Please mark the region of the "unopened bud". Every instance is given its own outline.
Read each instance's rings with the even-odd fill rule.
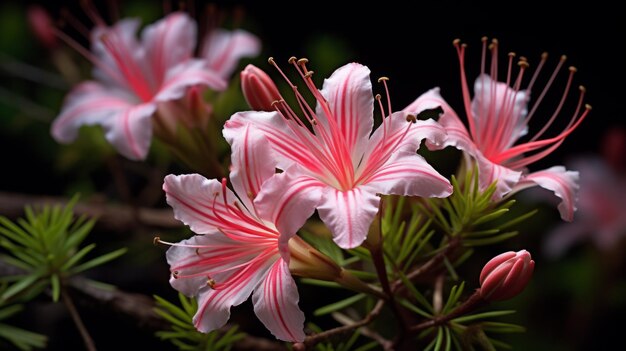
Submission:
[[[241,85],[244,96],[248,104],[253,110],[262,111],[274,111],[274,107],[272,106],[272,102],[283,99],[282,98],[275,84],[269,76],[264,71],[253,65],[249,64],[241,73]]]
[[[38,5],[30,5],[27,11],[27,20],[34,35],[47,49],[55,49],[58,45],[58,40],[54,32],[54,27],[53,22],[48,12],[42,7]]]
[[[315,279],[329,281],[334,281],[340,278],[342,268],[331,259],[307,243],[299,237],[295,236],[289,240],[288,246],[290,253],[289,269],[292,274],[298,276]]]
[[[481,286],[480,291],[482,298],[488,301],[493,301],[506,300],[514,297],[524,290],[530,279],[534,269],[534,263],[529,252],[525,250],[516,252],[510,251],[499,255],[490,260],[484,267],[480,276],[480,282]]]

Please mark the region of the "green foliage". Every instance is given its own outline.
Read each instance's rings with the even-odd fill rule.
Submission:
[[[316,344],[314,349],[318,351],[367,351],[373,349],[379,345],[376,341],[372,341],[359,346],[357,346],[357,342],[361,334],[357,328],[347,339],[345,335],[339,340],[334,343],[330,341],[323,342]],[[310,322],[306,327],[316,333],[320,333],[324,331],[318,326]]]
[[[25,330],[2,322],[12,316],[22,311],[23,307],[19,304],[7,305],[0,303],[0,349],[3,345],[3,340],[8,342],[16,347],[20,350],[27,351],[32,350],[37,348],[41,349],[46,347],[47,340],[46,336]],[[0,289],[1,293],[4,289]]]
[[[519,232],[506,230],[532,216],[537,210],[531,211],[515,218],[502,220],[516,201],[512,200],[497,202],[493,202],[492,197],[496,189],[496,182],[492,184],[481,192],[479,185],[478,172],[473,170],[466,173],[461,183],[454,175],[451,179],[454,190],[453,194],[447,198],[441,199],[426,199],[420,204],[421,210],[434,220],[435,224],[445,232],[448,236],[461,238],[463,245],[467,247],[488,245],[500,242],[515,236]]]
[[[5,248],[7,253],[0,255],[0,260],[16,268],[17,274],[0,278],[0,280],[11,284],[0,296],[0,302],[4,302],[17,297],[28,299],[37,295],[49,287],[52,293],[52,297],[55,302],[59,299],[64,281],[73,275],[93,268],[108,262],[120,256],[126,252],[124,248],[87,260],[83,259],[95,248],[95,244],[90,244],[81,248],[80,246],[91,230],[96,220],[84,216],[74,219],[73,208],[79,197],[74,197],[66,206],[54,205],[56,206],[45,205],[39,211],[27,206],[25,210],[26,217],[17,219],[16,224],[5,217],[0,217],[0,247]]]
[[[231,349],[234,343],[245,337],[245,333],[238,332],[238,326],[231,326],[227,331],[218,330],[205,334],[197,331],[192,321],[198,307],[195,299],[187,297],[179,293],[179,301],[182,308],[160,297],[155,295],[156,305],[155,312],[166,320],[171,323],[171,329],[157,332],[156,336],[163,340],[167,340],[177,347],[181,350],[226,351]]]

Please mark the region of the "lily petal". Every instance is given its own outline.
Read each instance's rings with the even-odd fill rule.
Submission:
[[[213,290],[210,286],[206,286],[199,291],[198,296],[198,310],[193,319],[194,326],[201,332],[207,333],[225,325],[230,316],[230,307],[239,305],[248,299],[254,289],[264,278],[267,274],[273,262],[268,260],[260,267],[251,266],[247,267],[250,271],[243,275],[240,279],[236,279],[234,283],[226,288]],[[221,279],[228,279],[225,276]]]
[[[532,173],[524,176],[514,190],[516,192],[520,190],[534,185],[538,185],[543,188],[552,191],[558,197],[562,199],[561,203],[557,205],[562,219],[568,221],[572,221],[576,207],[576,199],[578,188],[579,173],[575,171],[568,171],[562,166],[554,166],[545,170]]]
[[[59,142],[68,143],[76,139],[79,127],[86,125],[101,125],[106,132],[105,138],[122,154],[130,159],[137,160],[144,159],[148,151],[152,134],[152,127],[150,118],[157,106],[150,103],[139,104],[134,97],[120,90],[106,88],[98,83],[89,81],[79,85],[69,94],[59,117],[53,122],[51,132],[54,138]]]
[[[236,193],[240,195],[242,201],[251,212],[254,209],[252,201],[256,198],[261,189],[263,183],[275,174],[276,162],[269,142],[260,134],[255,134],[252,126],[247,125],[242,128],[242,133],[235,133],[229,132],[225,133],[225,137],[232,149],[231,161],[230,178]]]
[[[297,137],[295,133],[301,136],[309,134],[301,127],[290,121],[286,121],[276,112],[268,112],[248,111],[235,113],[225,124],[223,134],[226,139],[235,139],[240,138],[246,125],[251,125],[267,139],[275,152],[278,168],[285,170],[294,164],[298,164],[316,173],[322,173],[320,166],[313,155],[312,151],[304,144],[307,141]]]
[[[283,173],[275,174],[264,183],[260,192],[254,202],[256,208],[261,218],[273,222],[280,233],[279,241],[281,252],[285,258],[287,242],[313,213],[327,187],[324,183],[304,173],[300,167],[296,165]]]
[[[222,29],[215,29],[206,36],[201,49],[201,56],[205,58],[208,67],[217,73],[221,78],[228,78],[233,72],[237,66],[239,60],[246,57],[255,57],[261,52],[261,42],[257,37],[246,31],[242,30],[238,30],[230,31]]]
[[[174,217],[190,227],[192,231],[198,234],[208,234],[215,233],[222,222],[218,215],[227,216],[224,204],[222,191],[223,187],[217,180],[213,179],[209,180],[198,174],[190,174],[188,175],[169,175],[165,177],[163,187],[166,194],[167,203],[174,209]],[[236,198],[234,194],[226,187],[226,200],[228,204],[232,204]]]
[[[429,165],[423,157],[415,153],[405,152],[398,153],[383,166],[376,170],[369,179],[364,181],[378,193],[385,194],[392,194],[409,196],[432,197],[438,197],[440,198],[449,196],[453,191],[452,186],[448,180],[437,172],[433,167]]]
[[[155,101],[165,101],[174,100],[180,98],[184,95],[188,88],[197,85],[202,85],[217,91],[225,90],[228,83],[214,72],[206,68],[205,63],[201,60],[195,59],[191,59],[168,70],[163,83],[154,98]]]
[[[321,104],[317,104],[316,113],[321,122],[330,130],[336,130],[344,140],[353,160],[363,154],[368,137],[372,133],[373,123],[373,111],[374,101],[369,68],[357,63],[349,63],[337,69],[329,78],[325,79],[321,92],[328,103],[329,111],[325,111]]]
[[[168,70],[176,65],[189,59],[192,55],[196,44],[197,30],[195,21],[183,12],[174,12],[153,24],[146,26],[142,33],[142,43],[146,51],[147,63],[151,66],[152,72],[151,76],[155,78],[157,84],[163,80]]]
[[[125,80],[120,73],[120,62],[104,44],[102,39],[106,37],[113,37],[119,46],[126,48],[131,59],[138,61],[144,58],[145,54],[138,42],[136,36],[141,23],[139,19],[135,18],[126,18],[118,21],[111,27],[99,25],[92,30],[90,35],[91,49],[95,56],[102,65],[95,65],[92,73],[94,77],[100,81],[119,87],[121,82]],[[103,70],[103,66],[109,68]]]
[[[474,86],[475,95],[472,101],[472,112],[476,125],[477,133],[481,138],[490,139],[495,143],[498,143],[497,150],[503,150],[508,148],[514,144],[517,139],[527,133],[527,127],[524,120],[528,112],[527,107],[529,95],[526,91],[516,91],[511,88],[505,83],[492,80],[490,76],[483,74],[476,79]],[[498,135],[501,139],[493,140],[493,135]]]
[[[256,314],[266,327],[277,338],[284,341],[297,342],[301,342],[306,338],[303,330],[304,326],[305,316],[298,306],[299,297],[296,284],[289,271],[288,265],[283,259],[279,259],[272,267],[263,281],[255,290],[253,294],[253,299],[254,309]]]
[[[478,163],[479,171],[479,180],[480,188],[483,190],[489,186],[494,182],[497,182],[495,191],[493,195],[494,199],[498,200],[512,191],[514,187],[518,184],[522,176],[522,172],[513,170],[504,166],[492,162],[477,151],[475,158]]]
[[[322,220],[330,230],[333,236],[335,243],[342,248],[347,249],[353,248],[359,246],[366,238],[371,224],[379,208],[380,199],[376,194],[374,189],[366,185],[362,185],[352,189],[343,191],[332,188],[329,188],[324,195],[318,208],[318,212]]]

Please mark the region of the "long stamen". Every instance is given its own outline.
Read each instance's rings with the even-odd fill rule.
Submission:
[[[530,112],[523,123],[527,124],[532,117],[548,91],[553,83],[557,75],[567,58],[565,55],[562,55],[558,64],[557,65],[550,78],[539,97],[533,105]],[[542,57],[543,60],[543,54]]]
[[[465,68],[465,52],[466,44],[461,43],[460,39],[454,39],[453,44],[457,50],[458,57],[460,66],[460,75],[462,88],[463,98],[465,108],[471,135],[475,138],[477,137],[475,122],[473,114],[471,108],[471,101],[470,92],[467,80]]]
[[[570,72],[567,83],[560,101],[555,111],[549,120],[539,132],[530,140],[531,142],[536,140],[548,129],[560,112],[569,93],[574,74],[577,71],[575,67],[571,66],[569,69]]]

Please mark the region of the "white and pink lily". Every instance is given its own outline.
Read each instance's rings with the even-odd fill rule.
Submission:
[[[199,307],[193,321],[199,331],[208,332],[224,325],[230,317],[230,307],[241,304],[252,294],[255,313],[264,324],[277,338],[287,341],[304,341],[304,315],[298,307],[299,296],[295,282],[289,272],[289,256],[288,241],[303,224],[307,217],[293,216],[301,208],[297,207],[278,213],[274,216],[264,216],[272,207],[284,208],[286,199],[280,194],[266,194],[261,199],[258,195],[262,186],[275,173],[275,163],[266,140],[249,128],[242,128],[242,134],[235,144],[230,138],[233,150],[230,177],[235,193],[226,187],[226,180],[207,179],[197,174],[175,176],[167,175],[164,185],[167,201],[173,208],[175,217],[188,225],[198,235],[171,246],[167,253],[167,260],[171,267],[172,277],[170,282],[174,288],[189,296],[197,296]],[[277,230],[277,222],[289,223],[287,231]]]
[[[443,111],[439,121],[446,129],[447,135],[446,141],[438,147],[454,146],[474,158],[478,163],[481,187],[484,188],[497,181],[494,198],[499,199],[506,194],[512,194],[520,190],[537,185],[553,192],[563,200],[558,207],[562,218],[571,222],[575,208],[578,174],[574,171],[567,171],[563,166],[555,166],[545,170],[530,173],[526,171],[527,166],[545,157],[562,144],[565,138],[577,128],[591,109],[587,104],[581,114],[585,88],[579,87],[581,92],[575,112],[563,130],[555,137],[541,138],[560,113],[570,90],[575,69],[571,66],[569,77],[562,97],[554,113],[538,132],[527,141],[517,142],[528,133],[528,124],[556,77],[565,60],[563,57],[533,106],[529,109],[530,92],[547,58],[547,54],[542,55],[542,60],[526,88],[521,90],[523,76],[528,66],[525,58],[520,58],[519,64],[520,70],[516,79],[512,82],[511,77],[514,54],[509,54],[508,68],[506,82],[498,82],[497,43],[495,39],[489,46],[492,56],[490,74],[485,73],[487,41],[484,37],[481,73],[474,85],[474,99],[471,99],[464,66],[465,45],[455,41],[460,61],[463,98],[469,128],[465,126],[457,114],[440,95],[439,88],[432,89],[421,96],[404,110],[409,112],[431,108],[441,107]]]
[[[61,113],[52,126],[52,134],[58,142],[69,143],[75,139],[79,128],[84,125],[99,125],[103,127],[106,139],[123,155],[130,159],[139,160],[146,158],[153,134],[152,118],[159,105],[183,98],[189,87],[201,86],[220,91],[228,87],[225,78],[232,72],[238,59],[249,54],[258,53],[260,45],[254,36],[242,31],[231,34],[224,32],[207,36],[212,44],[203,53],[207,58],[193,58],[197,42],[196,23],[186,13],[176,12],[142,30],[140,41],[135,37],[140,23],[135,19],[123,19],[111,27],[107,26],[100,20],[91,35],[92,49],[91,53],[74,44],[77,49],[94,63],[94,80],[81,83],[67,96]],[[74,43],[68,38],[61,34],[70,43]],[[248,46],[241,49],[239,44]]]
[[[366,238],[369,227],[379,209],[380,197],[376,194],[392,194],[429,197],[446,197],[452,193],[451,184],[416,153],[422,139],[428,138],[432,143],[443,142],[445,134],[444,129],[433,120],[419,121],[414,115],[403,112],[391,113],[391,106],[381,125],[372,135],[374,100],[368,67],[355,63],[350,63],[336,70],[325,82],[322,91],[318,90],[311,79],[313,72],[306,69],[306,59],[297,60],[293,58],[289,61],[298,71],[317,103],[315,112],[306,102],[295,86],[281,73],[294,90],[304,118],[300,118],[282,99],[274,104],[276,112],[253,111],[237,113],[225,123],[224,135],[236,140],[249,128],[265,136],[277,156],[278,166],[283,172],[272,177],[265,183],[257,199],[263,200],[281,193],[286,205],[263,208],[260,214],[271,218],[287,210],[293,218],[309,216],[316,207],[322,220],[329,228],[337,244],[343,248],[357,248]],[[279,221],[276,226],[281,232],[289,226]],[[383,116],[382,105],[379,94],[377,98]],[[303,201],[312,207],[302,206]],[[305,210],[297,210],[296,205]]]

